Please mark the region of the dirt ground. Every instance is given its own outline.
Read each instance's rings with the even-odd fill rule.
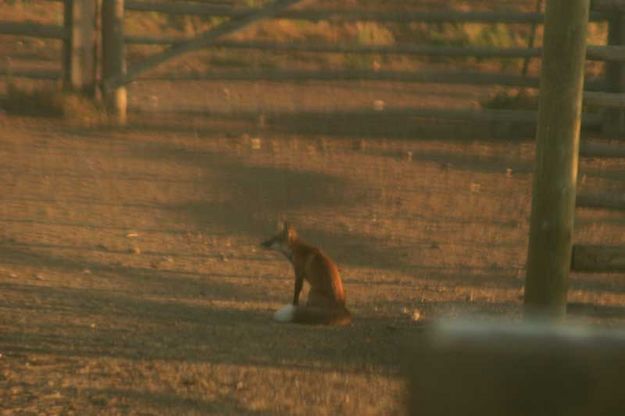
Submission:
[[[455,87],[371,85],[361,87],[248,85],[158,85],[138,83],[131,92],[133,112],[128,128],[88,127],[55,120],[0,115],[0,401],[1,415],[325,414],[382,415],[403,414],[402,353],[406,337],[423,331],[424,322],[443,316],[487,315],[517,319],[520,315],[527,240],[533,149],[531,140],[496,138],[469,126],[422,122],[399,112],[370,110],[376,99],[392,104],[469,105],[480,97],[477,91]],[[274,232],[278,220],[291,220],[305,239],[322,247],[340,266],[355,323],[343,329],[275,324],[271,313],[290,299],[293,275],[285,259],[260,250],[257,243]],[[576,275],[572,277],[570,316],[596,325],[617,326],[625,322],[625,281],[621,275]],[[621,244],[625,223],[622,214],[579,209],[575,239],[579,242]],[[625,160],[582,160],[581,189],[623,192]]]

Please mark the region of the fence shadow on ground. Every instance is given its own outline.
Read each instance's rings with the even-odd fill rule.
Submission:
[[[375,353],[361,344],[362,339],[376,333],[386,335],[384,322],[372,323],[361,319],[354,326],[344,329],[283,325],[271,323],[271,312],[249,304],[250,301],[272,301],[253,287],[239,285],[222,276],[192,275],[181,277],[166,271],[146,270],[129,267],[111,267],[75,260],[71,258],[41,253],[22,247],[18,250],[3,244],[0,262],[3,266],[36,266],[52,275],[61,275],[70,280],[86,266],[92,269],[89,279],[106,280],[105,288],[56,286],[53,276],[42,282],[24,277],[5,280],[0,283],[0,289],[4,295],[0,305],[8,311],[7,319],[21,317],[28,325],[14,325],[3,333],[0,346],[4,354],[47,353],[63,356],[109,357],[136,360],[152,359],[283,367],[308,368],[321,371],[339,366],[351,372],[370,365],[392,368],[396,365],[393,358],[400,339],[393,336],[377,340]],[[308,345],[316,345],[320,330],[325,333],[326,343],[315,348],[312,354]],[[231,309],[221,306],[225,300],[241,305],[242,309]]]
[[[465,121],[458,119],[438,119],[434,116],[426,116],[410,110],[391,110],[379,112],[364,109],[339,112],[302,111],[298,112],[276,112],[268,114],[255,112],[216,113],[202,110],[198,111],[188,110],[181,111],[145,112],[131,114],[129,123],[124,129],[139,129],[143,131],[174,132],[194,132],[205,135],[219,134],[234,137],[244,134],[285,135],[294,135],[313,138],[322,136],[338,139],[403,139],[408,140],[431,139],[449,140],[453,141],[513,139],[533,140],[535,129],[531,119],[526,122],[515,122],[507,120],[505,116]]]
[[[235,158],[207,151],[189,151],[168,143],[143,144],[134,149],[138,157],[160,161],[165,160],[187,166],[191,165],[204,169],[207,180],[204,185],[206,195],[227,195],[226,201],[213,201],[186,203],[167,207],[184,216],[208,233],[215,232],[248,236],[259,241],[275,232],[276,221],[288,212],[293,212],[299,209],[343,212],[365,203],[360,196],[368,184],[351,181],[327,174],[294,170],[287,167],[264,167],[252,166]],[[338,258],[343,264],[395,270],[414,270],[420,254],[425,255],[430,242],[424,242],[421,250],[413,253],[408,263],[406,257],[384,241],[354,231],[344,232],[318,231],[313,226],[297,226],[302,236],[323,247],[330,253],[339,253]],[[501,246],[501,241],[488,244],[493,249]],[[495,271],[491,284],[501,276]],[[340,253],[350,253],[349,257]]]
[[[97,407],[106,407],[109,401],[121,398],[130,403],[133,408],[138,408],[143,409],[147,408],[162,412],[176,412],[179,414],[239,414],[263,416],[272,414],[271,413],[249,409],[244,407],[236,400],[230,397],[218,397],[212,400],[188,397],[184,397],[178,394],[170,393],[162,391],[151,391],[143,390],[102,388],[104,389],[84,389],[81,393],[91,398],[92,403]],[[147,410],[146,414],[153,414]]]

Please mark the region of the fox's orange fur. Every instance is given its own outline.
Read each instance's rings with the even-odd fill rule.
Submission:
[[[294,228],[284,223],[283,228],[277,235],[262,243],[263,247],[280,252],[286,256],[293,266],[295,274],[295,281],[292,304],[286,306],[277,312],[273,318],[279,321],[312,324],[345,325],[351,323],[352,317],[345,305],[345,294],[338,268],[332,260],[319,249],[306,243],[299,239]],[[309,282],[310,288],[306,305],[299,306],[299,297],[305,280]]]

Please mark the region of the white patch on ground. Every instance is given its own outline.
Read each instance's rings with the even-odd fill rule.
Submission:
[[[280,309],[274,313],[273,317],[275,321],[280,322],[292,322],[292,321],[294,317],[295,310],[295,306],[291,304],[289,304],[284,306]]]

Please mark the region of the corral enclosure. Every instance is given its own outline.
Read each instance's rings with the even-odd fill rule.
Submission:
[[[50,81],[6,78],[3,83],[7,109],[0,117],[0,403],[5,414],[401,414],[405,412],[399,361],[405,337],[421,332],[425,321],[442,316],[476,314],[517,319],[521,312],[534,148],[528,124],[434,120],[414,109],[483,109],[503,87],[400,82],[396,80],[309,80],[217,79],[239,71],[336,70],[371,72],[457,69],[499,71],[516,77],[524,70],[523,58],[477,59],[347,53],[323,55],[297,51],[267,52],[220,48],[185,55],[129,85],[130,115],[127,127],[115,127],[86,112],[62,120],[13,114],[9,83],[23,89],[50,85]],[[361,45],[423,44],[526,47],[531,26],[476,23],[417,24],[278,20],[254,25],[235,40],[302,41]],[[340,266],[355,324],[343,329],[274,324],[271,313],[290,300],[293,274],[286,260],[260,250],[258,242],[274,232],[277,220],[294,222],[303,238],[323,248]],[[595,325],[619,326],[625,318],[625,282],[621,274],[576,274],[572,276],[569,315]],[[0,49],[13,70],[59,71],[60,42],[20,36],[2,36]],[[340,1],[341,8],[383,11],[534,11],[535,2],[480,1],[402,2],[403,8],[376,1]],[[190,36],[220,22],[216,19],[127,11],[126,35]],[[574,241],[592,244],[621,244],[625,225],[621,212],[579,208]],[[579,191],[622,193],[625,164],[620,158],[583,158]],[[0,3],[2,18],[58,25],[63,19],[59,2],[15,1]],[[129,64],[164,46],[128,45]],[[602,22],[591,25],[592,44],[605,43],[606,29]],[[171,81],[164,74],[194,77],[205,74],[216,79]],[[601,78],[604,64],[590,62],[588,78]],[[607,139],[588,129],[584,141],[603,144]],[[537,77],[538,62],[531,60],[526,77]]]

